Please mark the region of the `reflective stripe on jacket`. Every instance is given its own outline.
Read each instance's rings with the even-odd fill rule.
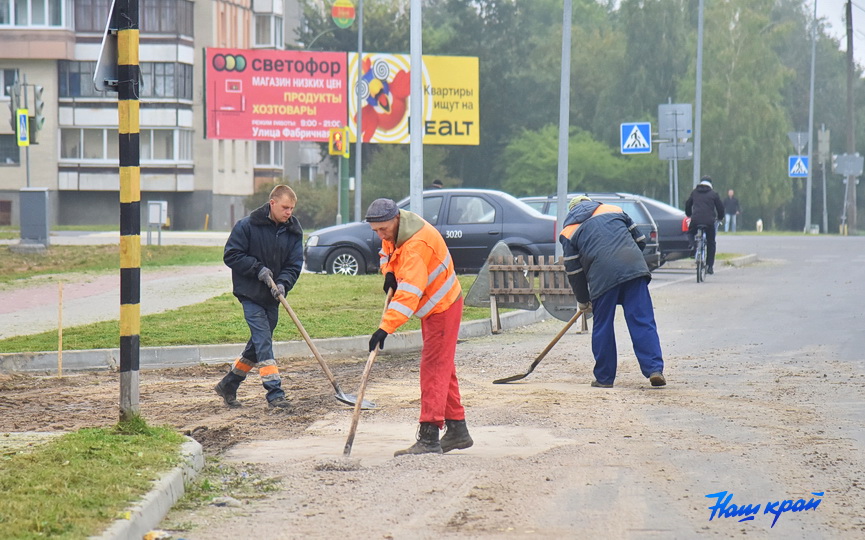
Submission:
[[[393,272],[398,282],[397,290],[384,316],[381,328],[391,334],[413,315],[422,319],[430,315],[446,311],[461,295],[461,287],[457,278],[449,251],[441,235],[434,227],[412,212],[400,209],[400,222],[396,244],[383,240],[380,255],[381,273]]]

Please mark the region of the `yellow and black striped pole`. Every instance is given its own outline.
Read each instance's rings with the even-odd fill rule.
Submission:
[[[120,420],[128,420],[137,415],[139,411],[140,296],[140,270],[141,254],[140,221],[139,74],[139,0],[117,0],[113,14],[115,27],[118,31],[118,104],[119,128],[120,224]]]

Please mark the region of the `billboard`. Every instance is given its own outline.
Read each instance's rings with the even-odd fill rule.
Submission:
[[[309,141],[328,142],[329,129],[344,126],[347,121],[346,53],[208,48],[205,53],[206,70],[205,74],[206,136],[210,139]]]
[[[359,92],[348,92],[350,127],[352,142],[357,139],[357,93],[361,95],[363,142],[404,144],[410,141],[409,131],[410,57],[406,55],[363,53],[360,81],[358,84],[358,53],[348,53],[348,79]],[[479,65],[477,57],[422,56],[423,144],[479,145]]]

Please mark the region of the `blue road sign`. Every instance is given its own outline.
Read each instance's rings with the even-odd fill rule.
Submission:
[[[30,143],[29,136],[29,126],[28,109],[17,109],[16,113],[17,119],[17,124],[16,137],[18,147],[29,146]]]
[[[803,178],[808,176],[809,158],[810,157],[802,155],[793,155],[788,157],[788,176],[792,178]]]
[[[626,155],[629,154],[648,154],[652,151],[651,128],[651,124],[647,122],[642,123],[622,123],[620,127],[621,153]]]

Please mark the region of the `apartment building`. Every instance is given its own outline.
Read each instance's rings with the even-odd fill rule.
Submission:
[[[284,177],[313,180],[319,172],[320,144],[205,139],[204,52],[207,47],[284,49],[287,34],[292,37],[301,17],[297,0],[139,0],[140,122],[141,208],[151,201],[167,201],[172,229],[228,229],[248,212],[243,203],[256,187]],[[0,0],[0,224],[18,224],[18,198],[22,188],[47,188],[51,225],[118,224],[119,203],[117,94],[97,91],[92,82],[112,0]],[[36,143],[27,149],[18,146],[8,116],[10,96],[5,87],[26,80],[22,89],[32,107],[35,86],[43,87],[45,121]]]

